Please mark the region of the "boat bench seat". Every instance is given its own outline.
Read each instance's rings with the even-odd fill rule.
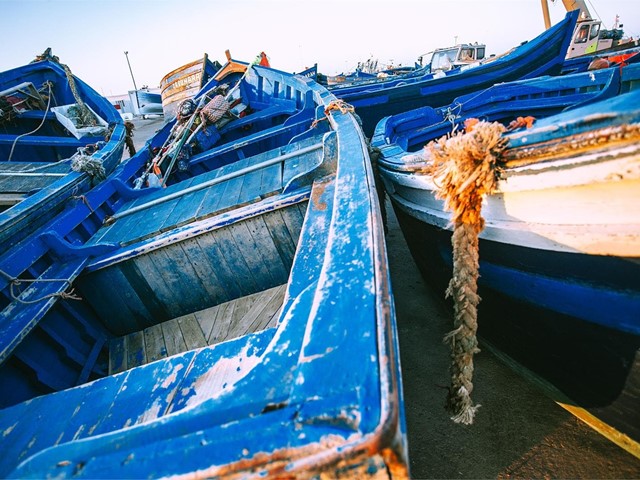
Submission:
[[[20,137],[17,143],[18,146],[41,146],[54,147],[59,146],[76,148],[83,147],[89,144],[93,143],[97,140],[101,139],[101,137],[84,137],[80,139],[73,137],[51,136],[44,136],[29,135]],[[9,134],[0,134],[0,145],[5,145],[12,146],[18,136]]]
[[[241,150],[249,145],[270,139],[277,136],[286,137],[308,129],[313,120],[312,115],[301,115],[297,114],[289,118],[285,124],[267,128],[253,134],[248,135],[234,142],[230,142],[193,156],[189,161],[190,165],[195,165],[199,163],[210,161],[216,157],[232,152]],[[292,120],[289,124],[288,120]]]
[[[276,105],[260,110],[251,113],[241,118],[235,120],[226,125],[219,131],[223,135],[235,130],[241,129],[257,121],[262,121],[269,120],[280,115],[292,115],[298,110],[293,102],[291,104],[281,105]]]
[[[194,178],[154,191],[147,195],[131,201],[120,210],[120,214],[144,205],[154,204],[152,208],[142,209],[118,219],[111,225],[103,227],[101,231],[94,235],[90,243],[105,243],[117,242],[124,246],[131,244],[194,222],[215,216],[262,200],[282,192],[284,187],[295,188],[305,185],[305,176],[323,163],[323,139],[321,134],[296,143],[296,149],[287,146],[276,149],[230,164]],[[162,198],[185,191],[185,193],[165,202]],[[251,167],[261,167],[248,173],[241,173]],[[187,189],[199,186],[205,187],[187,193]],[[235,173],[241,174],[233,178],[229,178]],[[219,179],[221,182],[207,185]],[[296,151],[303,149],[297,156]]]
[[[50,111],[46,112],[41,110],[27,110],[29,111],[22,112],[18,114],[18,117],[24,119],[31,119],[42,120],[44,117],[48,120],[57,120],[56,114]]]
[[[3,162],[0,165],[0,193],[4,194],[11,193],[28,193],[36,191],[46,187],[69,173],[69,163],[65,162],[48,164],[43,162]]]
[[[256,361],[273,337],[274,329],[270,328],[265,330],[229,341],[175,355],[73,388],[35,398],[0,411],[0,431],[4,433],[0,438],[0,478],[5,478],[25,459],[47,448],[143,424],[199,403],[231,386],[236,378],[241,377]]]

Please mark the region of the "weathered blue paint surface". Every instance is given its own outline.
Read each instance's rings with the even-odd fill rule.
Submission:
[[[372,145],[380,149],[380,172],[410,247],[425,278],[444,293],[452,266],[450,215],[435,197],[435,185],[430,176],[415,169],[425,159],[423,147],[473,117],[507,124],[520,116],[534,115],[537,119],[531,128],[521,128],[503,134],[509,145],[502,157],[505,164],[499,189],[488,197],[482,211],[487,224],[480,236],[480,335],[553,383],[573,400],[636,442],[640,437],[637,403],[640,372],[640,270],[638,260],[638,223],[634,215],[624,216],[627,208],[633,209],[633,191],[637,192],[639,151],[637,138],[640,127],[640,94],[637,90],[639,70],[638,64],[604,70],[501,84],[472,95],[460,97],[451,105],[436,109],[427,107],[384,118],[377,126]],[[541,211],[536,202],[545,201],[543,193],[536,197],[535,191],[545,192],[558,203]],[[601,203],[617,205],[606,219],[598,208]],[[595,196],[610,185],[609,196],[598,201]]]
[[[362,120],[364,132],[368,137],[372,136],[377,123],[382,117],[399,113],[422,106],[438,107],[449,104],[458,96],[490,87],[497,83],[560,73],[577,18],[577,11],[568,13],[565,19],[530,41],[516,47],[505,54],[470,68],[465,67],[435,74],[421,70],[386,80],[362,81],[352,86],[336,86],[331,88],[332,93],[355,107]]]
[[[3,311],[22,309],[10,319],[22,333],[0,338],[5,353],[0,368],[0,388],[30,397],[53,390],[61,390],[28,400],[4,398],[6,408],[0,411],[1,448],[0,477],[78,476],[88,478],[250,475],[292,475],[371,476],[384,474],[400,478],[409,476],[395,320],[383,233],[366,142],[353,115],[330,108],[336,98],[313,81],[255,65],[239,83],[242,101],[250,107],[249,114],[216,129],[221,139],[207,151],[192,151],[188,169],[170,176],[166,188],[132,188],[156,147],[162,147],[173,125],[168,123],[142,150],[103,182],[25,241],[20,251],[14,250],[15,275],[30,270],[45,276],[48,267],[82,291],[82,301],[51,298],[28,307],[12,301]],[[85,331],[96,332],[88,351],[119,335],[113,332],[175,316],[284,283],[286,288],[277,326],[107,376],[103,348],[90,366],[81,365],[94,381],[72,388],[65,370],[71,359],[48,353],[61,350],[53,341],[42,343],[43,334],[66,322],[78,323],[75,335],[62,339],[68,352],[87,342]],[[74,254],[61,258],[43,238],[65,238]],[[47,365],[38,365],[33,349],[39,346],[50,359]],[[21,298],[37,297],[43,287],[37,284]],[[36,371],[36,378],[19,373],[26,369]]]

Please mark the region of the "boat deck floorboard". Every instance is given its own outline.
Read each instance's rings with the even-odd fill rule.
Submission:
[[[69,162],[54,163],[50,164],[42,162],[0,162],[0,192],[4,193],[25,194],[44,188],[70,172]]]
[[[198,220],[204,219],[254,202],[278,193],[282,187],[282,165],[274,165],[268,169],[257,170],[234,178],[228,179],[204,189],[194,191],[156,205],[151,209],[140,210],[118,220],[111,226],[103,227],[103,231],[94,237],[96,241],[105,242],[117,241],[123,245],[143,240],[160,232],[164,232]],[[246,159],[235,163],[231,166],[224,167],[165,189],[158,196],[154,195],[133,201],[121,211],[132,209],[141,204],[157,200],[162,201],[162,197],[230,173],[255,164],[252,160]]]
[[[200,311],[173,319],[131,334],[112,339],[109,344],[109,375],[117,373],[186,351],[211,345],[276,326],[287,285],[281,285],[270,289],[240,298]]]

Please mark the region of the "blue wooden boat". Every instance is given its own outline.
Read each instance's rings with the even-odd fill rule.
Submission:
[[[384,118],[378,125],[371,146],[380,149],[379,171],[413,256],[427,282],[443,293],[452,274],[451,215],[436,194],[442,177],[424,173],[430,164],[425,144],[461,127],[464,120],[474,117],[506,124],[532,113],[537,119],[530,128],[519,128],[502,134],[509,144],[500,156],[501,176],[493,193],[484,198],[482,212],[485,224],[479,236],[479,307],[478,334],[483,341],[535,373],[553,387],[555,398],[627,450],[638,455],[640,437],[640,315],[640,217],[636,206],[640,200],[640,93],[637,88],[640,71],[637,65],[558,77],[551,77],[508,83],[457,100],[451,106],[435,109],[427,107]]]
[[[368,137],[372,136],[377,123],[382,117],[399,113],[423,106],[437,107],[449,104],[458,96],[487,88],[497,83],[560,73],[577,18],[577,12],[571,12],[566,15],[565,19],[532,40],[523,44],[500,56],[487,59],[474,66],[467,66],[445,72],[440,71],[433,73],[425,69],[403,75],[396,76],[389,80],[362,81],[355,85],[340,86],[336,85],[330,89],[337,97],[354,106],[363,123],[363,130]]]
[[[116,167],[122,156],[126,133],[123,121],[113,106],[103,97],[81,80],[77,78],[47,50],[37,61],[0,73],[0,244],[8,248],[64,207],[71,197],[80,195]]]
[[[0,258],[0,267],[14,277],[28,276],[37,280],[17,298],[3,277],[3,308],[0,320],[0,385],[1,477],[41,477],[130,478],[184,475],[199,477],[276,477],[407,477],[407,454],[395,322],[383,233],[366,142],[353,114],[328,91],[311,80],[254,65],[224,98],[228,105],[224,118],[203,120],[198,112],[165,125],[136,156],[118,167],[110,177]],[[220,85],[212,79],[195,99],[205,112],[211,101],[220,106]],[[72,284],[79,299],[57,296]]]

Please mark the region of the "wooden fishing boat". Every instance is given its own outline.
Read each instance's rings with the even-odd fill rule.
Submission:
[[[175,117],[177,107],[183,100],[191,98],[197,94],[200,90],[220,69],[223,66],[217,61],[212,62],[206,53],[205,53],[202,59],[195,60],[179,67],[166,74],[161,80],[160,85],[160,90],[163,113],[166,119],[171,119]]]
[[[487,88],[497,83],[560,73],[577,16],[577,11],[566,14],[565,19],[532,40],[521,45],[502,55],[481,61],[475,66],[470,65],[445,72],[426,73],[422,70],[388,79],[365,81],[343,87],[336,85],[331,88],[332,94],[354,106],[363,123],[363,130],[368,137],[372,136],[377,123],[382,117],[399,113],[423,106],[437,107],[449,104],[458,96]]]
[[[161,91],[164,114],[168,118],[173,118],[176,114],[176,108],[183,101],[192,97],[212,79],[221,84],[225,84],[230,87],[236,84],[247,70],[249,63],[231,58],[230,50],[226,50],[225,54],[227,61],[223,66],[219,62],[211,63],[207,58],[206,53],[202,65],[201,73],[198,69],[198,62],[192,62],[166,75],[161,82]],[[267,55],[261,51],[253,63],[266,67],[270,66]]]
[[[637,400],[640,392],[640,220],[637,207],[640,193],[640,93],[637,88],[640,71],[636,65],[599,71],[509,83],[458,99],[453,105],[436,110],[428,107],[385,118],[378,125],[371,145],[380,149],[379,171],[410,249],[426,281],[443,293],[452,275],[452,217],[438,193],[441,177],[428,174],[432,149],[422,149],[427,143],[462,127],[462,121],[474,117],[507,124],[521,116],[532,114],[538,118],[530,128],[517,128],[502,134],[509,144],[498,158],[501,172],[496,189],[483,200],[484,229],[479,234],[479,307],[478,334],[485,343],[534,372],[554,388],[554,396],[575,413],[635,455],[640,454],[640,419]]]
[[[72,196],[80,195],[116,167],[122,156],[126,133],[123,121],[113,106],[84,82],[72,75],[71,71],[47,50],[37,61],[0,73],[0,243],[7,248],[62,209]]]
[[[0,258],[0,263],[14,279],[28,276],[37,280],[20,293],[2,277],[3,305],[0,327],[1,448],[0,477],[165,477],[175,475],[203,477],[291,476],[296,477],[407,477],[407,454],[395,323],[383,232],[365,138],[348,107],[310,79],[252,65],[235,87],[224,95],[227,106],[222,117],[212,119],[208,105],[221,105],[220,84],[212,80],[195,100],[203,109],[165,125],[141,151],[78,202]],[[72,284],[79,299],[57,296]]]

